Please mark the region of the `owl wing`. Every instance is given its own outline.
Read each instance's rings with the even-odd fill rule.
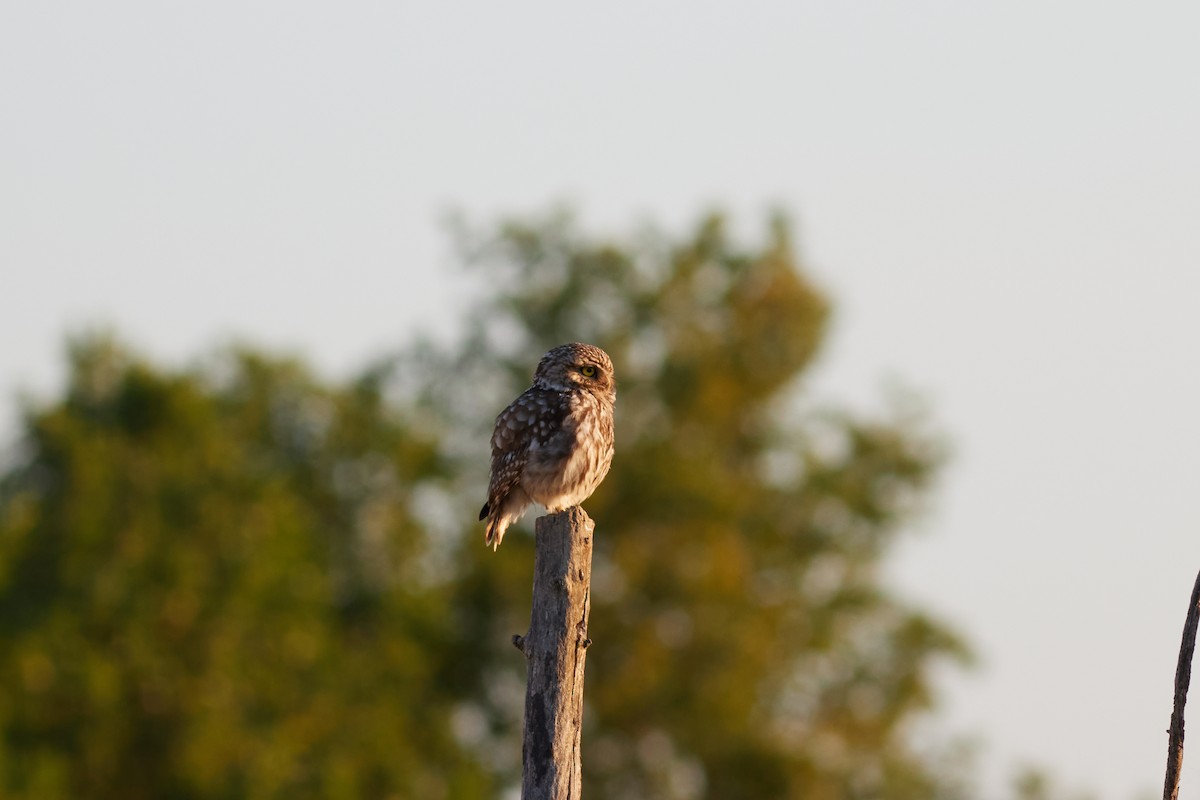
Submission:
[[[491,475],[488,492],[488,499],[480,513],[481,520],[487,517],[490,509],[495,509],[519,483],[531,449],[547,446],[562,429],[566,415],[566,404],[558,392],[532,387],[514,401],[497,417],[491,441]]]

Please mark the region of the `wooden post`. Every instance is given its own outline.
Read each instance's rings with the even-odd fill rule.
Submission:
[[[581,795],[581,765],[580,752],[586,648],[592,643],[587,635],[590,598],[593,522],[581,508],[575,507],[536,520],[535,563],[530,631],[523,637],[515,635],[512,641],[526,656],[528,676],[524,722],[522,800],[578,800]]]
[[[1183,757],[1184,733],[1184,712],[1191,675],[1191,664],[1196,643],[1198,622],[1200,624],[1200,575],[1198,575],[1190,598],[1176,670],[1173,711],[1169,731],[1169,748],[1164,790],[1164,800],[1177,800]]]

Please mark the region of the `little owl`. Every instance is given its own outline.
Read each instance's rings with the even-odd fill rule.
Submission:
[[[487,519],[486,543],[497,549],[507,528],[524,514],[531,502],[541,504],[552,514],[587,500],[608,473],[614,452],[614,424],[615,383],[611,359],[602,349],[582,342],[558,345],[543,356],[535,372],[532,385],[497,417],[491,441],[491,473],[487,500],[480,513],[480,520]]]

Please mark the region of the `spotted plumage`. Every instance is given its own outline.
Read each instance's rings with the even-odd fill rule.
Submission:
[[[579,342],[560,345],[546,353],[537,366],[532,385],[497,417],[491,441],[491,474],[487,500],[480,513],[480,520],[487,519],[485,543],[497,549],[507,528],[521,517],[531,503],[538,503],[553,513],[578,504],[590,496],[609,471],[614,451],[613,418],[615,399],[615,381],[611,359],[601,348]]]

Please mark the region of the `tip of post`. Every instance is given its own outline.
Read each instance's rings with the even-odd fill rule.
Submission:
[[[581,506],[573,506],[560,511],[549,513],[537,518],[535,527],[540,530],[545,526],[564,524],[575,530],[581,530],[590,535],[594,528],[594,522]]]

